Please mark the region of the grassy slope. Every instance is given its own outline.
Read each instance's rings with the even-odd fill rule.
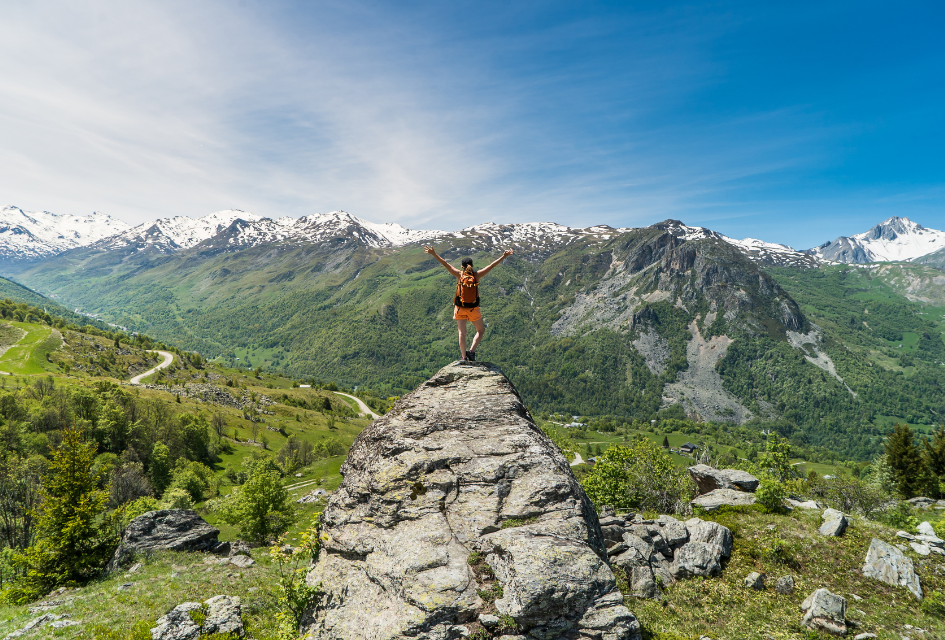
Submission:
[[[218,566],[204,562],[214,557],[206,554],[164,553],[145,560],[143,568],[134,574],[118,574],[48,599],[71,601],[49,611],[53,613],[68,613],[81,624],[56,631],[46,628],[27,637],[50,637],[66,639],[123,640],[137,630],[136,638],[150,638],[148,630],[158,618],[177,605],[187,601],[201,601],[220,594],[241,597],[243,605],[243,619],[253,637],[258,640],[277,637],[273,614],[277,606],[277,596],[274,591],[278,578],[278,569],[263,550],[254,553],[255,565],[243,570],[230,565]],[[0,634],[5,636],[41,614],[31,614],[26,606],[8,606],[0,606]],[[131,588],[119,589],[124,584],[130,584]]]
[[[630,600],[627,604],[641,620],[650,637],[665,640],[696,638],[703,634],[714,638],[763,640],[767,638],[829,638],[827,634],[815,634],[800,627],[799,603],[817,588],[827,588],[847,599],[847,619],[856,623],[850,636],[865,632],[877,633],[880,638],[900,640],[903,633],[912,637],[945,638],[944,611],[935,611],[923,606],[904,588],[896,588],[863,576],[861,570],[871,539],[877,538],[895,545],[895,530],[878,524],[859,520],[841,539],[819,536],[820,513],[798,510],[786,516],[749,511],[702,517],[715,520],[731,529],[735,539],[733,554],[720,578],[687,580],[668,587],[663,602]],[[905,554],[913,559],[927,597],[932,591],[945,591],[945,559],[938,556],[923,558],[909,550]],[[769,575],[766,590],[759,592],[745,587],[742,580],[753,570]],[[792,595],[777,595],[773,588],[776,579],[789,574],[795,577],[796,589]],[[911,635],[905,628],[906,623],[927,630],[924,636]],[[864,600],[855,602],[853,593]]]

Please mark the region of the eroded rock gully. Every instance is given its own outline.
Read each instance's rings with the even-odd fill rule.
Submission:
[[[309,638],[320,640],[392,639],[449,640],[485,633],[478,616],[495,613],[504,621],[504,631],[490,630],[486,637],[518,634],[541,640],[635,640],[640,638],[639,623],[624,604],[607,559],[604,539],[594,508],[572,474],[567,461],[533,422],[512,384],[495,366],[484,363],[453,363],[399,401],[392,411],[360,433],[342,469],[344,480],[323,514],[324,545],[307,581],[320,584],[324,594],[302,625]],[[502,591],[478,583],[469,559],[472,553],[484,555]],[[489,594],[502,594],[493,603]]]

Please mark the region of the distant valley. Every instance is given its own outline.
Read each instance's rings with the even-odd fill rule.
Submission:
[[[891,420],[907,420],[925,431],[945,416],[942,272],[923,256],[934,256],[941,233],[895,217],[867,232],[805,251],[758,240],[733,240],[713,231],[670,220],[641,229],[571,228],[551,223],[475,226],[459,231],[412,231],[396,225],[370,223],[342,212],[275,221],[239,211],[225,211],[200,219],[170,218],[122,230],[69,248],[6,254],[3,273],[62,304],[224,362],[276,370],[395,395],[411,389],[458,355],[451,312],[452,278],[421,249],[430,242],[451,262],[470,254],[480,266],[507,246],[517,253],[483,281],[483,310],[490,327],[481,355],[506,370],[533,409],[585,415],[648,416],[675,411],[703,420],[772,426],[806,443],[864,458],[874,455]],[[889,254],[904,262],[859,264]],[[2,211],[11,225],[19,214],[9,207]],[[834,245],[860,249],[831,252]]]

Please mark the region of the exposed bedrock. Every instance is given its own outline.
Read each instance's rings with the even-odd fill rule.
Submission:
[[[627,640],[640,638],[639,623],[624,604],[607,559],[604,538],[593,506],[572,474],[567,461],[531,419],[515,388],[497,367],[486,363],[455,363],[445,367],[358,436],[342,469],[344,479],[323,513],[323,547],[307,581],[312,585],[320,583],[324,594],[302,624],[309,637],[319,640],[394,639],[447,640],[480,633],[479,616],[500,617],[506,630],[489,635],[518,634],[542,640],[566,639]]]

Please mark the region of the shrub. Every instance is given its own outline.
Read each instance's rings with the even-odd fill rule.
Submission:
[[[778,513],[784,510],[784,501],[786,494],[784,485],[775,478],[767,474],[762,474],[759,480],[759,485],[755,493],[756,499],[756,503],[769,513]]]
[[[296,513],[287,491],[281,482],[280,475],[273,471],[258,471],[241,487],[234,491],[230,498],[219,509],[221,519],[229,524],[238,526],[242,537],[257,543],[265,543],[272,537],[282,534],[295,521]]]
[[[646,439],[640,439],[630,444],[613,446],[606,451],[583,480],[583,485],[590,499],[598,506],[609,505],[621,511],[640,510],[651,510],[663,513],[681,512],[694,494],[694,485],[687,471],[678,469],[668,454],[656,444]]]
[[[829,506],[845,513],[857,513],[869,518],[875,518],[889,502],[888,494],[878,485],[856,478],[843,476],[826,480],[819,478],[813,481],[809,481],[808,493],[814,498],[825,503]]]
[[[179,459],[173,473],[171,483],[167,490],[182,489],[188,493],[193,503],[200,502],[207,498],[214,481],[214,474],[212,469],[201,463],[188,461],[184,459]]]
[[[172,488],[166,492],[160,504],[161,509],[193,509],[194,504],[190,494],[185,489],[179,488]]]
[[[123,512],[123,523],[125,527],[133,520],[139,516],[150,511],[159,510],[160,504],[154,497],[142,497],[126,505]]]
[[[290,552],[285,550],[283,535],[270,549],[270,555],[277,561],[280,576],[279,587],[279,610],[275,615],[279,625],[280,637],[285,640],[294,640],[298,635],[302,618],[305,612],[313,603],[320,593],[320,585],[309,586],[306,579],[309,567],[317,558],[320,548],[320,513],[315,514],[314,526],[301,534],[301,543]]]
[[[904,502],[898,502],[891,508],[879,513],[877,519],[887,525],[898,529],[909,530],[914,529],[919,523],[919,519],[914,515],[912,507],[908,503]]]

